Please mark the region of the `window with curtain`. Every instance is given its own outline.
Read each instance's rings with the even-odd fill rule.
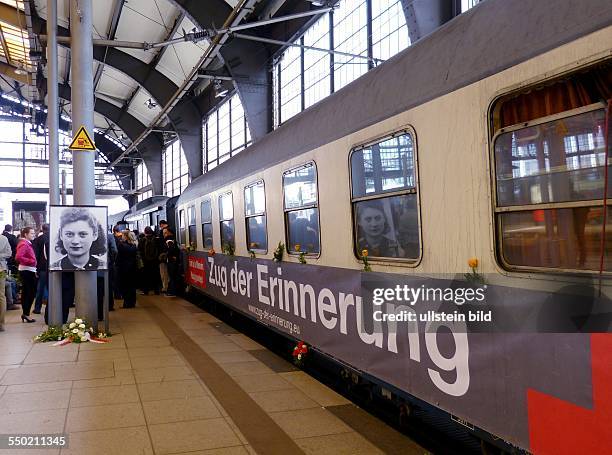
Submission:
[[[354,224],[354,241],[356,257],[361,257],[366,249],[370,258],[394,259],[415,262],[420,258],[420,238],[414,142],[411,132],[404,131],[388,137],[382,138],[368,145],[354,149],[350,157],[351,167],[352,201]]]
[[[605,102],[612,94],[612,72],[608,66],[573,75],[501,100],[494,110],[493,124],[498,128],[493,140],[495,171],[496,221],[498,232],[498,249],[501,262],[508,268],[535,268],[562,271],[610,271],[612,244],[609,210],[605,218],[604,199],[608,206],[612,194],[610,169],[606,170],[606,162],[610,162],[610,147],[606,153],[605,124],[611,125]],[[606,185],[605,173],[608,172],[608,195],[604,197]]]

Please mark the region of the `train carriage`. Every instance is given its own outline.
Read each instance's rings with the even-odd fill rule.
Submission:
[[[606,1],[547,1],[488,0],[286,123],[231,160],[191,182],[177,202],[177,227],[180,242],[191,247],[187,257],[187,281],[196,289],[293,338],[304,341],[351,368],[434,405],[463,421],[521,448],[539,453],[605,453],[612,450],[610,389],[612,382],[610,300],[609,170],[610,100],[612,93],[612,11]],[[460,320],[417,322],[376,320],[375,290],[399,287],[486,290],[486,305],[499,324],[466,324]],[[396,300],[383,302],[386,313],[420,314],[427,311]],[[288,248],[281,262],[274,261],[279,241]]]

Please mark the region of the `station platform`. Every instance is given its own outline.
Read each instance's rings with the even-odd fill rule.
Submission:
[[[137,308],[111,312],[112,341],[107,344],[87,343],[53,347],[51,343],[33,343],[32,338],[46,328],[39,314],[35,324],[22,324],[19,319],[20,311],[8,311],[5,332],[0,332],[0,433],[36,435],[66,433],[69,447],[61,449],[3,449],[0,453],[97,455],[116,454],[375,454],[386,453],[423,454],[428,452],[401,433],[397,432],[291,364],[208,313],[183,299],[154,296],[138,296]]]

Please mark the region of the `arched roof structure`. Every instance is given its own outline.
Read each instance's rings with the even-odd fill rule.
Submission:
[[[280,49],[279,45],[236,39],[223,35],[222,39],[213,37],[206,41],[179,43],[157,49],[141,49],[94,46],[95,117],[96,127],[106,131],[127,147],[127,153],[110,140],[104,153],[116,165],[126,156],[140,157],[146,162],[155,193],[162,194],[161,153],[165,144],[164,134],[171,130],[181,141],[192,179],[202,174],[202,148],[201,129],[202,119],[220,100],[215,98],[210,80],[211,75],[223,76],[225,86],[236,90],[241,100],[252,139],[255,143],[272,130],[272,83],[269,69],[272,56]],[[94,1],[94,38],[138,42],[158,42],[181,37],[186,33],[216,30],[223,27],[318,10],[320,2],[301,0],[140,0]],[[455,0],[401,0],[412,43],[427,34],[458,13]],[[0,19],[17,24],[27,24],[31,49],[43,42],[37,38],[46,33],[46,0],[23,0],[23,10],[12,8],[5,2],[0,2]],[[250,29],[250,34],[288,42],[317,19],[311,15]],[[70,55],[68,45],[62,44],[60,51],[60,95],[64,100],[65,114],[70,114]],[[58,36],[69,37],[69,0],[58,0],[59,15]],[[44,97],[44,81],[40,70],[38,84]],[[9,60],[7,72],[0,62],[0,73],[11,76]],[[10,89],[6,85],[0,80],[0,89]],[[329,0],[328,5],[336,4],[339,0]]]

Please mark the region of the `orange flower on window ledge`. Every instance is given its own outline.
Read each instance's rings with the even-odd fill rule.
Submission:
[[[481,274],[476,271],[479,265],[479,261],[477,257],[473,257],[468,259],[467,263],[469,268],[471,269],[471,273],[466,273],[464,276],[467,281],[472,283],[479,284],[484,284],[485,282],[484,278]]]

